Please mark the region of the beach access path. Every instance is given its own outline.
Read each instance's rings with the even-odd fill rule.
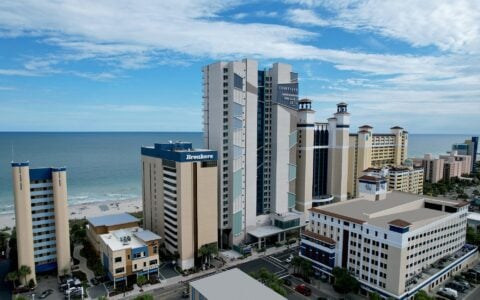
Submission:
[[[73,255],[73,257],[79,260],[80,261],[79,266],[80,270],[86,274],[88,282],[89,280],[89,283],[91,279],[95,277],[94,273],[87,267],[87,259],[80,255],[81,248],[82,249],[83,249],[83,245],[75,245]]]

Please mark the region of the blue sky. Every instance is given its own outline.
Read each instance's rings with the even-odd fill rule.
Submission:
[[[349,102],[353,127],[368,123],[383,132],[393,125],[401,125],[413,133],[480,133],[480,2],[476,0],[437,0],[433,1],[401,0],[396,1],[360,0],[213,1],[191,0],[135,1],[50,1],[6,0],[0,3],[0,131],[201,131],[201,66],[219,60],[241,59],[247,57],[257,59],[263,68],[276,61],[291,63],[300,75],[300,95],[313,99],[317,121],[323,121],[333,113],[337,102]]]

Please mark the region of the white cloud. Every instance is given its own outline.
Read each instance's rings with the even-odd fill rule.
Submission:
[[[327,26],[331,23],[321,18],[313,11],[309,9],[290,9],[287,14],[287,18],[292,22],[298,24],[310,25],[319,26]]]
[[[335,1],[329,0],[319,1],[288,1],[286,2],[301,4],[309,9],[292,9],[292,12],[299,11],[307,17],[303,19],[290,19],[300,24],[340,27],[351,30],[359,30],[375,32],[382,35],[406,41],[412,45],[418,47],[434,45],[444,51],[449,51],[459,53],[480,54],[480,0],[444,0],[426,1],[410,0],[394,1],[372,0]],[[323,20],[315,13],[316,8],[329,9],[335,16]]]

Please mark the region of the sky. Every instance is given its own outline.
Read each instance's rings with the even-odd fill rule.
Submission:
[[[448,133],[477,134],[480,128],[480,1],[476,0],[350,0],[287,0],[283,1],[177,0],[148,1],[106,0],[53,1],[3,0],[0,4],[0,131],[202,131],[202,66],[221,60],[257,59],[262,69],[276,62],[290,63],[299,74],[300,96],[312,99],[317,121],[325,121],[335,110],[335,103],[348,102],[352,126],[371,124],[377,132],[388,130],[392,125],[400,125],[412,133]]]

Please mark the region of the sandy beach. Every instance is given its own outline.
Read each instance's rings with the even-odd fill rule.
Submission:
[[[124,212],[137,212],[142,210],[141,199],[131,199],[127,200],[115,200],[107,201],[95,202],[84,204],[77,204],[69,206],[69,219],[82,219],[88,217],[92,217],[96,216],[114,214]],[[11,227],[15,226],[15,213],[5,214],[0,215],[0,228],[4,228],[6,226]]]

